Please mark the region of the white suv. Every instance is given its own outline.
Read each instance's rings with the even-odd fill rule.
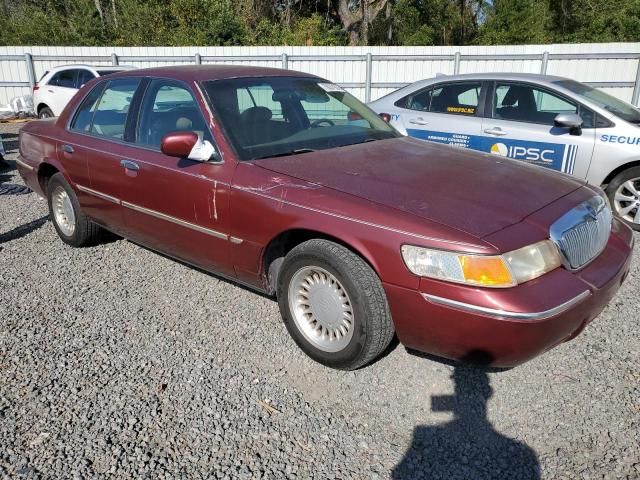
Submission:
[[[117,72],[135,68],[130,66],[101,66],[79,65],[67,65],[55,67],[51,71],[46,71],[33,88],[33,105],[38,117],[43,118],[55,117],[59,116],[67,104],[81,87],[86,83],[95,78]]]

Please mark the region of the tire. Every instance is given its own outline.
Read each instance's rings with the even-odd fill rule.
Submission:
[[[323,239],[313,239],[296,246],[286,255],[278,277],[277,290],[278,303],[287,330],[299,347],[311,358],[322,364],[335,369],[352,370],[362,367],[380,356],[389,345],[394,335],[394,329],[385,293],[378,277],[372,268],[356,254],[341,245]],[[305,290],[303,295],[295,293]]]
[[[51,118],[55,117],[52,111],[49,107],[42,107],[38,113],[38,118],[40,119]]]
[[[628,225],[635,231],[640,231],[640,167],[633,167],[625,170],[618,174],[607,186],[606,192],[614,212]]]
[[[47,196],[50,214],[54,226],[60,238],[66,243],[74,247],[80,247],[97,244],[103,232],[101,228],[86,217],[82,211],[76,196],[74,192],[61,173],[57,173],[50,178],[47,187]]]

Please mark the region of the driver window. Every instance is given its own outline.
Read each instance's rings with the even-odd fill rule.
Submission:
[[[549,92],[522,84],[497,84],[494,101],[495,118],[506,120],[520,121],[553,126],[556,115],[562,113],[578,113],[577,105]]]
[[[137,139],[137,144],[159,149],[163,137],[170,132],[183,131],[191,131],[196,133],[200,138],[213,142],[211,135],[197,103],[190,89],[179,82],[157,79],[150,83],[145,94],[141,109],[141,116],[139,124]]]

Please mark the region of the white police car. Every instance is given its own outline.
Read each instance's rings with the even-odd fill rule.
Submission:
[[[592,87],[566,78],[529,74],[469,74],[452,76],[442,76],[414,83],[371,103],[370,107],[403,133],[422,139],[499,155],[543,166],[583,178],[596,185],[603,185],[616,212],[635,230],[640,230],[640,109]]]

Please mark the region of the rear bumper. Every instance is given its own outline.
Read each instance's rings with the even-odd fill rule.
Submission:
[[[422,279],[419,291],[388,284],[384,284],[399,339],[406,347],[452,359],[483,358],[495,366],[511,367],[529,360],[562,342],[570,340],[580,333],[586,325],[596,318],[616,293],[628,274],[633,243],[632,231],[614,219],[614,231],[604,252],[585,269],[576,273],[560,269],[513,289],[497,290],[463,287]]]

